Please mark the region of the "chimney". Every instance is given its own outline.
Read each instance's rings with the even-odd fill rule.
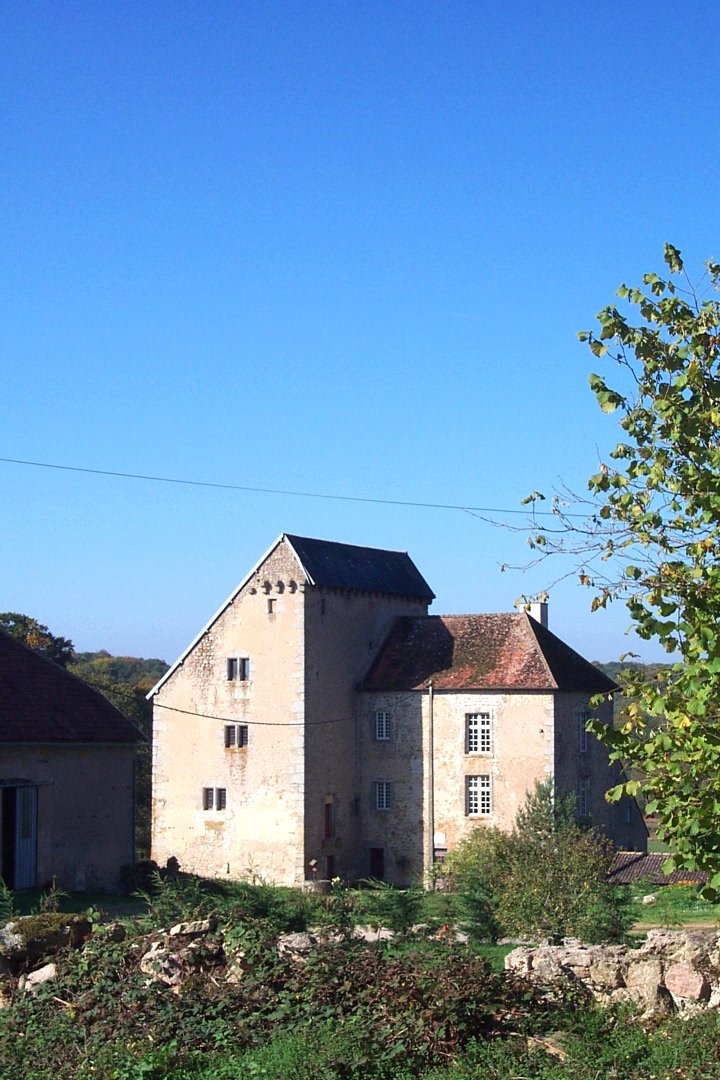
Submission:
[[[533,600],[520,601],[515,605],[518,611],[527,614],[545,628],[548,628],[548,604],[547,600],[543,600],[531,599]]]

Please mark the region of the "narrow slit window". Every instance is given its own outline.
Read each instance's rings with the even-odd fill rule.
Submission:
[[[375,809],[385,811],[390,810],[391,806],[392,788],[390,782],[386,781],[379,781],[375,783]]]

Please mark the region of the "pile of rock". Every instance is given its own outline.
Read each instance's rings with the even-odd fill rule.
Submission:
[[[532,981],[546,985],[565,979],[584,989],[602,1004],[630,1002],[648,1014],[681,1011],[685,1012],[720,1006],[720,930],[690,930],[674,931],[657,929],[648,932],[646,940],[637,948],[626,946],[591,946],[568,942],[560,946],[520,947],[507,954],[505,968]]]
[[[0,1006],[8,1004],[14,990],[31,993],[41,984],[55,978],[57,973],[56,966],[49,958],[67,950],[80,947],[89,936],[92,929],[90,922],[84,917],[55,913],[45,913],[40,915],[20,917],[0,927]]]

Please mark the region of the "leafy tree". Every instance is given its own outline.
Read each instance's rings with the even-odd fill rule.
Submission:
[[[674,852],[673,866],[709,872],[711,890],[720,888],[720,302],[712,293],[720,288],[720,263],[708,262],[703,280],[695,286],[687,275],[679,249],[665,245],[666,274],[645,273],[642,288],[620,287],[617,294],[630,310],[612,304],[598,313],[599,330],[580,334],[596,358],[617,364],[613,388],[605,375],[591,374],[590,384],[601,410],[617,415],[623,434],[606,463],[590,479],[586,518],[578,525],[563,494],[553,497],[553,526],[536,528],[530,544],[539,552],[573,553],[580,561],[580,582],[593,590],[593,610],[619,598],[627,604],[634,629],[641,638],[657,640],[678,661],[652,674],[640,669],[625,674],[625,692],[629,700],[620,724],[613,730],[595,725],[595,734],[610,745],[613,758],[639,770],[643,779],[630,779],[608,793],[608,798],[644,794],[647,811],[659,816],[659,835]]]
[[[20,613],[12,612],[0,613],[0,630],[9,634],[33,650],[59,665],[66,668],[72,660],[74,652],[73,643],[68,639],[53,635],[47,627],[31,617]]]

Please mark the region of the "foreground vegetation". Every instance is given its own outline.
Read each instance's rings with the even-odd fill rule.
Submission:
[[[69,1080],[73,1078],[209,1080],[254,1077],[301,1080],[477,1080],[489,1078],[541,1080],[594,1080],[605,1076],[627,1079],[720,1077],[720,1017],[713,1011],[689,1020],[663,1019],[644,1025],[630,1011],[599,1009],[572,989],[534,988],[500,969],[504,952],[457,942],[449,924],[457,917],[457,896],[377,888],[349,892],[338,883],[327,897],[250,882],[222,886],[188,876],[156,876],[138,900],[139,913],[123,920],[124,940],[116,923],[98,924],[82,949],[57,956],[59,978],[31,996],[18,993],[0,1013],[0,1075],[9,1080]],[[218,916],[218,929],[204,937],[193,969],[176,989],[150,978],[139,962],[158,931],[183,918],[212,915]],[[277,950],[278,935],[310,926],[324,926],[326,937],[301,961]],[[368,943],[352,938],[354,922],[396,926],[395,938]],[[48,894],[39,902],[47,908],[69,905],[69,898]],[[236,982],[226,977],[233,960],[242,962]],[[427,921],[421,932],[408,923],[417,916]],[[5,896],[6,913],[14,898]]]

